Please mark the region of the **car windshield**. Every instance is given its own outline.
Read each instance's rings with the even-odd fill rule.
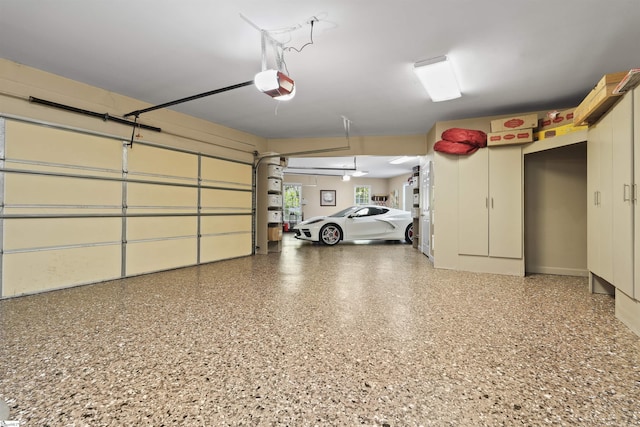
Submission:
[[[358,209],[360,209],[360,207],[358,206],[354,206],[340,211],[334,214],[330,215],[330,217],[344,217],[352,213]]]

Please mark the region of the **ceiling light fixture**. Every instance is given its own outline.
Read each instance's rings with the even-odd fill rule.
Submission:
[[[366,171],[357,171],[352,174],[353,177],[359,177],[367,175],[369,173]]]
[[[451,64],[446,56],[441,56],[418,62],[414,64],[414,71],[433,102],[438,102],[450,100],[461,97],[461,93]]]
[[[342,181],[350,181],[351,177],[351,176],[346,174],[346,171],[345,171],[342,177]]]

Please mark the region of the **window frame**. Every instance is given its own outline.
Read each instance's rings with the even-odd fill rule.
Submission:
[[[354,188],[354,205],[359,206],[371,205],[371,192],[372,190],[371,185],[355,185]],[[367,200],[363,202],[361,200],[359,203],[358,193],[358,189],[361,188],[366,188],[367,190]]]

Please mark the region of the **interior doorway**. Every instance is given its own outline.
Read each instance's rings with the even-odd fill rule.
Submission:
[[[283,195],[284,193],[283,204],[284,216],[283,220],[285,224],[285,229],[290,229],[302,220],[302,210],[301,206],[302,196],[302,184],[292,183],[285,183],[283,187]]]

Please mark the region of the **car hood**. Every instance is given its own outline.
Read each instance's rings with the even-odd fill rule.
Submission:
[[[297,224],[296,227],[299,227],[307,225],[311,223],[312,223],[324,220],[328,217],[326,216],[317,216],[308,219]]]

